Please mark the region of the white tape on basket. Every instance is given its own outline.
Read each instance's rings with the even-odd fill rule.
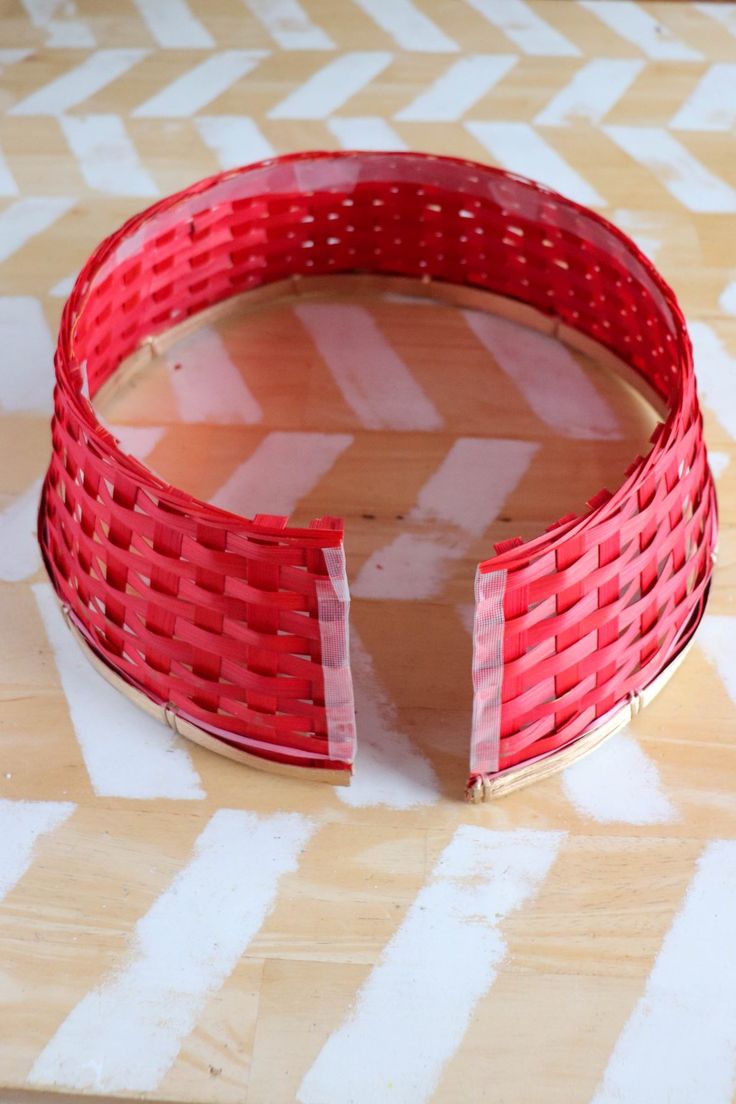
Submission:
[[[482,572],[476,572],[472,672],[474,692],[470,767],[471,773],[491,773],[498,770],[503,669],[504,601],[507,571]]]
[[[328,577],[317,581],[318,618],[320,631],[329,758],[352,762],[355,753],[356,735],[355,709],[350,661],[348,616],[350,600],[344,551],[342,547],[324,549],[324,556]]]

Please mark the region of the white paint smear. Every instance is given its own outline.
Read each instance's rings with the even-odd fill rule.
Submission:
[[[40,837],[60,826],[69,817],[76,807],[73,803],[60,802],[0,800],[0,901],[12,890],[28,869],[32,861],[35,844]]]
[[[733,439],[736,439],[736,356],[731,355],[712,326],[707,323],[699,321],[688,321],[688,329],[693,345],[695,366],[699,396],[703,404],[710,410]]]
[[[365,307],[341,303],[305,303],[295,305],[294,312],[308,331],[348,404],[357,415],[361,426],[368,429],[425,430],[440,429],[443,423],[442,417],[404,362],[382,334],[371,312]]]
[[[729,32],[736,37],[736,4],[730,3],[723,3],[723,0],[714,0],[714,2],[709,2],[700,2],[692,4],[692,8],[703,14],[716,20]]]
[[[410,0],[353,0],[357,5],[383,30],[393,39],[397,46],[404,50],[423,52],[455,52],[459,50],[458,44],[446,34],[422,11]]]
[[[716,840],[706,844],[680,910],[664,940],[643,993],[617,1042],[592,1104],[694,1104],[731,1104],[736,1086],[736,956],[733,951],[736,922],[736,840]]]
[[[650,58],[658,60],[684,61],[701,60],[702,54],[679,40],[666,26],[662,24],[651,14],[632,0],[578,0],[580,5],[603,22],[614,32],[637,47]]]
[[[580,814],[591,818],[600,823],[623,823],[637,825],[646,825],[671,822],[677,818],[677,813],[663,791],[656,766],[631,735],[622,732],[613,736],[593,752],[579,760],[564,771],[561,776],[565,794]]]
[[[205,796],[188,753],[177,736],[162,723],[145,713],[114,688],[93,668],[78,646],[64,620],[55,595],[49,583],[37,583],[32,588],[54,657],[76,735],[93,788],[98,796],[133,798],[199,799]]]
[[[314,24],[301,4],[296,0],[244,0],[247,6],[266,28],[283,50],[314,50],[335,49],[335,44],[328,34],[320,27]]]
[[[36,531],[40,492],[42,480],[38,479],[31,486],[0,512],[0,579],[9,582],[16,582],[29,577],[37,571],[40,565],[40,557]]]
[[[118,440],[123,451],[139,459],[143,460],[151,453],[161,440],[166,432],[166,428],[161,426],[140,426],[116,424],[108,424],[108,428]]]
[[[589,206],[606,207],[606,200],[580,174],[527,123],[517,122],[470,122],[465,122],[465,127],[487,150],[500,165],[510,171],[533,178],[577,202]]]
[[[736,615],[706,614],[698,629],[696,640],[709,661],[716,669],[732,701],[736,704]]]
[[[0,264],[8,259],[36,236],[46,230],[74,206],[74,199],[62,197],[34,197],[28,196],[13,202],[0,213]]]
[[[590,61],[577,71],[569,83],[559,90],[534,120],[535,125],[552,126],[566,126],[573,122],[584,119],[594,123],[599,123],[619,101],[645,66],[644,60],[635,59],[619,59],[597,58]]]
[[[100,114],[84,116],[64,115],[59,121],[68,143],[77,160],[83,176],[89,187],[106,195],[151,197],[157,195],[159,190],[154,180],[140,162],[136,148],[130,139],[121,118],[116,115]]]
[[[406,106],[395,115],[395,120],[424,122],[453,121],[458,119],[505,77],[517,63],[518,59],[515,55],[481,55],[465,56],[456,62]]]
[[[277,431],[267,435],[248,459],[238,466],[222,487],[210,498],[212,504],[229,511],[251,517],[257,513],[272,513],[290,517],[297,506],[332,468],[340,456],[353,442],[352,435]]]
[[[87,24],[80,20],[67,18],[76,13],[76,5],[70,0],[22,0],[23,5],[35,27],[44,31],[46,35],[45,47],[64,49],[87,49],[95,46],[95,37]],[[61,19],[55,18],[60,15]]]
[[[472,637],[474,632],[475,610],[475,603],[463,603],[456,607],[457,614],[463,626],[468,634]]]
[[[271,109],[268,113],[270,118],[299,119],[323,119],[336,112],[350,99],[367,85],[391,63],[392,55],[385,51],[348,52],[318,70],[307,80]]]
[[[382,118],[375,116],[366,117],[335,117],[329,120],[327,124],[331,132],[338,140],[342,148],[353,149],[390,151],[407,149],[406,144],[391,126]]]
[[[134,944],[126,960],[77,1004],[36,1060],[27,1081],[34,1085],[55,1085],[101,1093],[154,1091],[174,1062],[183,1040],[193,1029],[208,997],[222,986],[273,907],[282,876],[297,870],[298,858],[313,830],[313,824],[301,815],[285,813],[263,818],[253,813],[224,809],[217,811],[195,843],[194,856],[136,925]]]
[[[36,298],[25,296],[0,296],[0,347],[3,351],[0,366],[0,404],[5,411],[46,413],[52,411],[54,343],[41,304]]]
[[[348,1019],[329,1039],[302,1082],[296,1098],[303,1104],[371,1104],[389,1100],[397,1104],[421,1104],[432,1096],[445,1065],[460,1047],[477,1003],[492,986],[508,950],[499,926],[508,915],[530,901],[547,875],[564,838],[564,833],[525,831],[500,832],[466,824],[458,829],[436,864],[429,881],[418,894],[401,925],[361,989]]]
[[[9,115],[60,115],[70,110],[128,72],[131,68],[147,56],[148,51],[140,49],[107,49],[94,52],[81,63],[10,108]]]
[[[349,787],[335,787],[335,793],[344,804],[358,808],[384,806],[396,809],[408,809],[436,803],[440,797],[439,784],[432,766],[400,728],[396,708],[377,676],[370,656],[355,630],[351,629],[350,651],[359,745],[355,773]]]
[[[405,517],[407,531],[368,558],[351,588],[353,595],[363,598],[416,600],[430,598],[441,590],[446,580],[448,562],[463,556],[471,543],[483,534],[527,470],[539,446],[533,443],[509,440],[461,438],[455,442],[442,463],[420,490],[416,504]]]
[[[154,118],[159,117],[188,118],[219,97],[245,75],[253,70],[266,55],[266,51],[254,50],[229,50],[215,53],[162,89],[155,95],[131,112],[134,117]]]
[[[666,235],[670,228],[672,220],[667,214],[648,212],[617,208],[611,216],[612,221],[629,235],[649,259],[655,259],[662,246],[662,235]]]
[[[736,211],[736,190],[707,169],[671,134],[661,127],[632,126],[606,126],[602,129],[630,157],[650,170],[659,182],[681,203],[689,210],[696,212],[729,213]]]
[[[499,29],[525,54],[541,56],[580,56],[580,50],[562,34],[542,18],[534,7],[520,0],[468,0],[466,1],[490,23]]]
[[[621,438],[622,434],[617,418],[569,349],[559,340],[511,321],[481,311],[465,310],[464,316],[473,333],[493,357],[498,366],[519,390],[537,417],[559,433],[572,438],[612,440]]]
[[[216,154],[221,168],[228,169],[248,164],[271,157],[276,153],[253,119],[241,116],[203,116],[194,120],[203,142]]]
[[[712,65],[706,72],[670,122],[670,126],[675,129],[688,130],[727,131],[732,130],[736,121],[736,63],[721,63]]]
[[[722,476],[731,463],[731,458],[729,454],[724,452],[713,450],[709,450],[708,455],[709,464],[714,477],[717,481]]]
[[[196,18],[186,0],[134,0],[136,8],[160,47],[174,49],[199,49],[212,48],[215,44],[210,34],[198,18]]]
[[[261,420],[262,412],[260,405],[250,391],[242,375],[230,357],[225,343],[218,333],[208,328],[190,334],[165,353],[165,361],[173,368],[169,377],[176,401],[180,419],[186,423],[255,424]]]
[[[48,294],[54,298],[61,298],[65,299],[69,297],[73,289],[78,273],[75,272],[63,278],[59,281],[50,289]]]

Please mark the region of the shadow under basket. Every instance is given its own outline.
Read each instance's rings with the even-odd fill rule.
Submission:
[[[648,399],[659,415],[648,453],[634,458],[620,487],[595,494],[583,514],[563,516],[533,540],[503,540],[476,569],[473,638],[473,712],[467,797],[478,802],[544,777],[594,748],[654,697],[683,659],[703,613],[715,558],[718,511],[704,444],[688,333],[674,294],[633,242],[600,216],[531,181],[474,162],[412,153],[341,152],[289,155],[211,177],[143,211],[101,244],[81,272],[63,312],[57,349],[52,458],[40,499],[39,536],[46,567],[68,622],[97,669],[124,693],[189,739],[254,767],[336,783],[349,783],[357,744],[348,637],[349,598],[341,518],[324,516],[301,528],[274,514],[239,517],[172,487],[126,452],[101,422],[91,403],[191,329],[226,312],[285,296],[311,296],[341,280],[395,289],[505,316],[568,344],[621,375]]]

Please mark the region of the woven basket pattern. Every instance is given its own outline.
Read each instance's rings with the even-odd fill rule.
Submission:
[[[291,277],[358,272],[410,276],[483,289],[528,304],[603,345],[630,364],[666,402],[669,414],[653,435],[651,452],[634,460],[621,487],[593,497],[584,515],[564,517],[533,542],[506,541],[479,570],[506,570],[499,770],[566,745],[652,680],[682,646],[699,620],[711,573],[716,534],[715,497],[704,448],[689,339],[674,295],[634,244],[605,220],[533,182],[474,163],[415,154],[324,153],[289,156],[210,178],[136,216],[100,246],[82,271],[64,311],[57,348],[53,454],[41,501],[40,540],[57,593],[97,654],[138,689],[232,745],[290,764],[351,768],[352,740],[330,741],[317,593],[326,576],[325,550],[342,546],[340,519],[318,518],[307,530],[289,527],[285,518],[232,516],[170,487],[129,456],[100,424],[89,401],[126,356],[151,337],[231,295]]]

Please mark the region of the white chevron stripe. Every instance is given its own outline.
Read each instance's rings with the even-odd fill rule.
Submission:
[[[563,833],[526,831],[495,832],[478,826],[462,825],[437,861],[429,881],[419,892],[401,925],[361,989],[347,1020],[329,1039],[301,1083],[296,1099],[303,1104],[372,1104],[389,1099],[397,1104],[421,1104],[431,1098],[444,1066],[460,1046],[477,1003],[493,984],[508,950],[500,926],[504,919],[534,897],[554,862],[564,838]]]
[[[68,0],[21,0],[34,26],[46,32],[47,38],[45,44],[46,48],[72,49],[77,48],[93,48],[96,43],[90,28],[82,21],[68,18],[58,19],[54,17],[58,14],[66,17],[76,14],[76,5]]]
[[[288,517],[293,513],[301,500],[306,497],[334,465],[340,456],[353,442],[352,435],[299,432],[272,432],[264,438],[250,457],[237,467],[225,483],[210,499],[213,504],[221,508],[250,517],[260,512],[276,513]]]
[[[54,830],[67,820],[77,806],[67,802],[22,801],[0,800],[0,900],[7,896],[28,869],[32,861],[35,844],[44,835]]]
[[[726,470],[730,467],[731,461],[731,457],[728,453],[710,449],[709,448],[708,455],[709,466],[717,483]]]
[[[690,130],[728,131],[733,129],[736,122],[736,63],[722,63],[711,66],[671,120],[670,125],[673,129]]]
[[[535,125],[564,126],[577,119],[585,119],[599,123],[621,98],[645,66],[645,61],[636,59],[614,59],[598,58],[587,63],[576,73],[570,82],[557,93],[534,119]]]
[[[274,155],[275,151],[253,119],[242,116],[202,116],[195,119],[195,124],[205,144],[217,155],[220,165],[224,169],[228,169],[268,158]]]
[[[443,419],[403,361],[382,334],[369,310],[353,304],[305,302],[295,306],[294,311],[309,333],[347,402],[357,415],[362,427],[372,429],[387,428],[411,430],[429,430],[441,428]]]
[[[190,117],[217,98],[245,75],[253,70],[267,54],[259,50],[228,50],[212,55],[165,87],[133,111],[132,116],[151,118],[162,117],[183,118]]]
[[[85,59],[82,63],[36,91],[9,109],[9,115],[60,115],[66,112],[122,76],[147,55],[148,51],[140,49],[107,49],[97,51]]]
[[[528,124],[512,122],[466,122],[465,127],[490,153],[492,157],[508,170],[531,177],[543,183],[578,202],[588,206],[606,207],[606,200],[574,169]]]
[[[328,121],[327,126],[340,143],[342,148],[351,149],[380,150],[388,151],[407,149],[406,143],[385,120],[377,116],[371,117],[334,117]]]
[[[17,200],[0,213],[0,264],[9,258],[37,235],[45,231],[74,206],[74,199],[62,197],[35,197],[29,196]]]
[[[456,606],[456,612],[466,632],[472,637],[474,632],[475,610],[474,604],[470,603],[463,603]]]
[[[716,0],[716,2],[699,2],[692,4],[692,7],[701,13],[720,22],[723,27],[734,36],[736,36],[736,4],[732,3],[723,3],[722,0]]]
[[[55,594],[48,583],[37,583],[32,587],[53,653],[72,722],[93,788],[98,796],[127,798],[191,800],[204,797],[199,778],[182,743],[166,726],[144,712],[116,690],[94,670],[73,639],[61,613]]]
[[[371,81],[391,63],[392,54],[381,51],[346,53],[317,71],[305,82],[269,111],[269,117],[289,119],[322,119],[337,112],[344,104]]]
[[[261,420],[262,410],[230,356],[226,344],[214,330],[204,329],[195,332],[181,340],[165,354],[166,361],[172,368],[169,378],[176,401],[180,420],[188,423],[255,424]]]
[[[2,149],[0,149],[0,196],[14,196],[18,195],[19,189],[7,163],[3,154]]]
[[[82,116],[66,115],[60,117],[59,121],[68,143],[78,162],[82,173],[89,187],[108,195],[149,197],[157,195],[159,190],[154,180],[140,163],[136,149],[129,137],[120,116],[108,114]]]
[[[697,630],[697,643],[703,649],[706,657],[716,669],[723,683],[729,698],[736,704],[736,665],[733,660],[736,655],[736,614],[706,614]],[[711,453],[711,462],[713,467],[713,453]]]
[[[436,803],[440,796],[439,782],[431,765],[401,728],[396,708],[376,674],[371,657],[355,630],[351,627],[350,650],[358,732],[360,765],[349,787],[336,787],[335,793],[344,804],[357,808],[383,806],[398,809],[408,809]]]
[[[660,127],[604,126],[605,133],[631,157],[649,169],[669,192],[689,210],[696,212],[731,213],[736,211],[736,190],[723,180],[711,173],[672,135]]]
[[[78,1003],[37,1058],[28,1079],[33,1085],[60,1085],[103,1093],[154,1091],[176,1059],[183,1039],[192,1031],[207,999],[222,986],[271,910],[282,878],[297,869],[299,856],[313,831],[313,823],[298,814],[279,814],[269,817],[223,808],[216,812],[196,842],[193,857],[137,924],[133,949],[124,961]]]
[[[209,32],[201,22],[193,13],[186,0],[132,0],[159,46],[174,49],[183,49],[212,48],[215,44]]]
[[[656,233],[666,233],[672,223],[668,216],[649,211],[645,212],[634,210],[617,208],[612,214],[612,221],[631,237],[637,245],[650,259],[654,259],[661,248],[663,244],[661,237],[652,235]]]
[[[580,50],[563,35],[543,19],[536,10],[523,0],[465,0],[490,23],[499,29],[525,54],[544,56],[580,56]]]
[[[29,296],[0,296],[0,348],[2,352],[2,366],[0,370],[0,406],[7,411],[50,412],[52,408],[54,343],[40,301]]]
[[[335,43],[323,29],[312,22],[308,14],[298,0],[245,0],[246,5],[266,28],[281,48],[285,50],[314,50],[335,49]]]
[[[165,435],[166,428],[162,426],[142,426],[113,424],[107,423],[107,427],[118,440],[123,451],[141,460],[145,459],[155,448]]]
[[[551,337],[508,320],[485,312],[469,310],[462,312],[471,330],[493,357],[500,368],[519,389],[536,416],[559,433],[571,438],[612,440],[622,438],[621,430],[615,415],[566,346]]]
[[[394,117],[398,121],[432,122],[457,120],[502,79],[516,64],[518,59],[512,55],[472,55],[461,58],[409,104],[398,112]]]
[[[49,291],[50,296],[56,298],[61,298],[66,299],[71,293],[78,274],[76,272],[69,275],[56,283]]]
[[[631,0],[577,0],[580,5],[607,25],[610,29],[635,46],[652,59],[685,61],[702,59],[701,53],[678,40],[667,27],[657,21],[654,16]]]
[[[0,74],[5,68],[18,62],[24,60],[32,54],[32,50],[28,49],[16,48],[8,49],[4,48],[0,48]]]
[[[16,582],[32,576],[38,569],[40,565],[39,547],[36,532],[41,482],[39,478],[0,513],[0,579],[9,582]]]
[[[435,23],[410,0],[352,0],[383,30],[389,34],[399,47],[408,51],[431,52],[455,52],[459,50],[458,44],[441,30]]]
[[[354,595],[361,598],[415,600],[432,598],[445,585],[447,564],[463,556],[473,541],[480,537],[496,516],[527,470],[538,448],[536,444],[511,440],[459,438],[452,446],[442,463],[420,490],[416,504],[406,516],[407,526],[420,527],[416,532],[403,532],[389,544],[373,553],[364,564],[351,589]]]
[[[736,704],[736,615],[706,614],[698,629],[696,640],[709,661],[717,671],[731,700]]]
[[[688,321],[688,328],[693,347],[699,394],[702,402],[713,414],[734,440],[736,440],[736,357],[730,353],[713,327],[707,323],[699,321]]]
[[[736,281],[731,281],[723,290],[719,298],[719,305],[724,312],[731,315],[736,315]]]
[[[584,757],[563,771],[561,778],[566,796],[578,812],[601,823],[623,823],[637,825],[667,823],[676,819],[677,814],[662,788],[656,765],[629,733],[621,732],[608,740],[592,754]]]
[[[678,1104],[706,1101],[710,1104],[731,1104],[736,1083],[736,1002],[732,999],[736,986],[736,957],[733,953],[733,935],[736,924],[736,840],[716,840],[705,845],[682,906],[664,940],[643,993],[617,1041],[593,1104],[642,1101]]]

